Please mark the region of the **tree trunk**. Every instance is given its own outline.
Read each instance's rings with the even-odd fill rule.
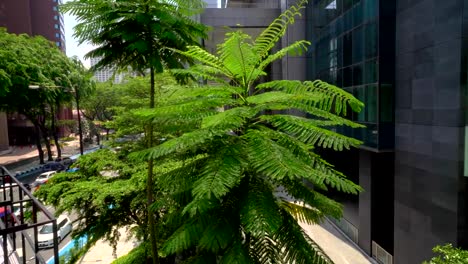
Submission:
[[[106,128],[106,140],[109,140],[109,133],[110,129]]]
[[[48,159],[48,161],[53,161],[53,157],[51,148],[50,143],[50,141],[47,133],[42,133],[42,136],[46,147]]]
[[[52,111],[52,115],[51,124],[53,137],[56,148],[57,154],[57,158],[61,158],[62,153],[61,152],[61,148],[58,139],[58,129],[56,126],[56,112],[58,111],[59,107],[58,103],[57,105],[55,111]]]
[[[98,131],[96,133],[96,138],[97,144],[99,147],[100,143],[100,132],[98,128]]]
[[[148,161],[148,166],[147,189],[147,211],[148,220],[149,236],[151,244],[152,258],[152,264],[159,264],[159,260],[157,244],[156,233],[156,224],[154,214],[151,209],[151,206],[154,200],[153,191],[153,172],[154,162],[151,157]],[[154,67],[150,67],[150,103],[149,107],[154,109],[155,105],[155,84]],[[151,148],[153,145],[153,124],[149,122],[147,134],[148,140],[148,148]]]
[[[79,103],[79,89],[78,91],[75,87],[75,100],[77,108],[78,122],[79,138],[80,154],[83,155],[83,140],[81,118]]]
[[[40,164],[44,164],[44,153],[42,149],[41,140],[41,132],[39,128],[35,123],[34,126],[36,133],[34,133],[35,140],[36,146],[38,151]]]

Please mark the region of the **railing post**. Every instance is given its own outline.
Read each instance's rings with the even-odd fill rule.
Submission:
[[[7,242],[8,242],[7,238],[7,234],[3,234],[2,238],[3,240],[3,249],[4,259],[4,263],[7,264],[9,263],[9,257],[8,246]]]
[[[58,244],[59,244],[57,233],[58,233],[57,222],[57,221],[55,218],[53,221],[53,232],[54,250],[54,262],[55,264],[59,264]]]

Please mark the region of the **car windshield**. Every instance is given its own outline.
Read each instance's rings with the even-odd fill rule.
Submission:
[[[38,176],[38,179],[47,179],[48,177],[48,175],[46,175],[42,174]]]
[[[39,232],[41,234],[48,234],[53,233],[53,229],[52,225],[44,225]]]

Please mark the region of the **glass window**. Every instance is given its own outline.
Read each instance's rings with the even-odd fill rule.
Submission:
[[[343,17],[343,32],[345,32],[351,30],[353,27],[353,21],[352,23],[353,18],[353,14],[350,10],[349,12],[346,12]]]
[[[393,122],[393,86],[390,84],[381,84],[379,92],[379,97],[380,103],[379,107],[380,111],[380,117],[379,122],[386,122],[388,123]]]
[[[54,15],[54,20],[58,20],[58,16],[56,15]]]
[[[59,29],[59,25],[58,24],[54,24],[54,28],[57,29]]]
[[[60,38],[60,33],[55,33],[55,37],[57,38]]]
[[[367,59],[372,58],[377,56],[378,48],[378,37],[377,28],[377,24],[374,20],[374,22],[367,24],[364,28],[365,58]]]
[[[57,6],[53,6],[53,10],[56,11],[58,10]]]
[[[363,102],[365,106],[363,110],[357,114],[356,121],[360,122],[371,123],[377,123],[377,113],[378,115],[377,107],[378,109],[377,102],[377,85],[368,85],[366,86],[362,86],[354,88],[354,96],[362,102]]]
[[[376,0],[362,0],[363,2],[363,17],[364,21],[367,21],[377,16],[378,14],[378,1]]]
[[[354,86],[358,85],[362,85],[363,83],[363,64],[360,64],[353,66],[353,84]]]
[[[353,35],[352,36],[353,38],[352,43],[353,41],[352,48],[352,62],[353,64],[361,62],[363,59],[363,51],[364,47],[363,38],[363,31],[361,26],[353,31]]]
[[[336,84],[335,85],[339,87],[343,87],[342,76],[343,78],[343,71],[344,70],[341,69],[337,70]]]
[[[343,0],[343,12],[345,12],[352,7],[353,1],[354,0]]]
[[[343,87],[348,87],[352,86],[352,68],[350,67],[348,67],[343,69]]]
[[[355,27],[361,25],[363,21],[363,14],[362,5],[362,1],[358,0],[358,2],[356,3],[355,4],[353,8],[353,23]],[[356,2],[356,0],[354,1]]]
[[[376,83],[378,80],[378,62],[377,60],[373,60],[365,63],[364,70],[364,82],[365,84]]]
[[[61,43],[60,42],[56,42],[56,46],[60,47],[61,45]]]
[[[343,36],[343,66],[346,66],[351,65],[352,61],[352,32],[349,33]]]

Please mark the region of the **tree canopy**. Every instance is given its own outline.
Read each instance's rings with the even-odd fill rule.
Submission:
[[[43,155],[40,136],[42,136],[48,150],[48,159],[52,159],[48,138],[55,131],[55,116],[60,105],[71,100],[69,75],[76,71],[76,65],[49,41],[40,36],[32,37],[24,34],[20,35],[9,34],[3,27],[0,31],[0,71],[0,110],[11,113],[15,112],[26,116],[35,126],[36,143],[41,161],[43,163]]]

